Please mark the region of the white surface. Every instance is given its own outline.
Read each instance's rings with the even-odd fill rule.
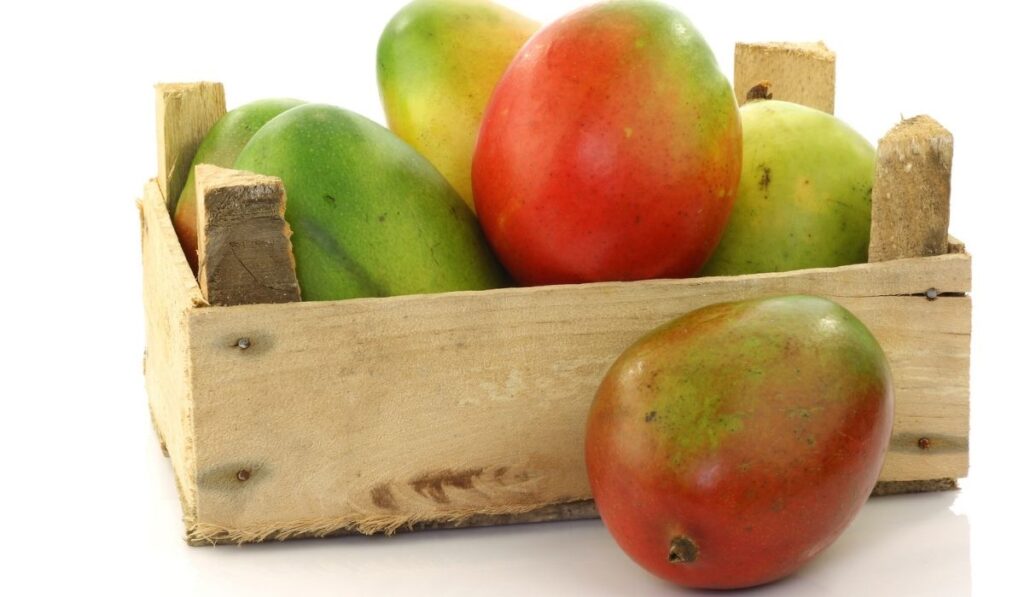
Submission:
[[[262,2],[206,3],[166,0],[161,3],[5,3],[0,10],[2,233],[2,424],[3,484],[0,494],[7,551],[0,580],[0,594],[77,594],[92,588],[107,594],[533,594],[653,593],[673,591],[629,562],[596,521],[429,533],[385,539],[352,538],[254,547],[187,548],[181,541],[180,517],[170,472],[152,437],[141,377],[143,334],[137,217],[132,201],[155,170],[152,82],[209,79],[226,82],[230,107],[261,97],[286,95],[334,103],[381,119],[374,81],[374,51],[377,34],[401,2],[348,3]],[[903,114],[931,113],[956,135],[952,229],[975,255],[971,473],[964,492],[873,500],[837,545],[791,580],[764,589],[767,595],[947,595],[1012,593],[1019,566],[1020,539],[1018,438],[1022,416],[1020,293],[1022,219],[1019,21],[1005,2],[931,3],[890,2],[874,8],[848,2],[677,2],[710,42],[729,75],[734,40],[825,40],[839,53],[837,114],[874,140]],[[548,20],[582,3],[507,1],[511,7]]]

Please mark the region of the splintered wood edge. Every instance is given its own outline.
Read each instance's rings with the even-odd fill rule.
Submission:
[[[829,62],[835,62],[836,54],[822,41],[815,42],[736,42],[736,51],[750,51],[795,54]]]
[[[600,519],[594,499],[587,499],[553,504],[523,513],[499,514],[476,514],[457,521],[428,521],[420,522],[398,528],[394,533],[399,534],[429,530],[441,530],[503,526],[547,522],[561,522]],[[947,478],[904,481],[882,481],[876,484],[871,494],[872,497],[877,497],[917,493],[959,490],[957,479]],[[347,527],[327,533],[316,533],[308,532],[289,535],[281,539],[274,533],[267,535],[262,542],[270,541],[325,538],[363,535],[365,534]],[[235,542],[225,538],[214,537],[202,539],[190,535],[187,540],[188,545],[200,547]]]
[[[223,85],[217,82],[197,82],[193,83],[164,83],[155,85],[156,97],[156,108],[158,179],[159,187],[166,201],[167,209],[172,211],[185,183],[192,160],[200,143],[210,129],[226,112],[225,96]]]
[[[953,135],[929,115],[919,115],[899,121],[878,141],[875,177],[872,192],[869,262],[882,262],[894,259],[921,257],[957,252],[963,245],[951,243],[948,231],[950,214],[951,174],[954,146]]]
[[[198,278],[201,291],[209,303],[219,305],[296,302],[301,299],[291,242],[292,231],[285,218],[286,194],[282,180],[276,177],[200,163],[195,172],[197,210]]]

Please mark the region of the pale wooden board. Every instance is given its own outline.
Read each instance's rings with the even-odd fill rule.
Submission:
[[[618,354],[641,334],[677,315],[714,301],[804,291],[834,297],[863,319],[876,334],[893,364],[897,401],[895,439],[881,478],[887,481],[961,477],[967,468],[967,375],[969,355],[970,298],[945,295],[934,301],[908,295],[933,287],[960,294],[970,290],[970,256],[949,256],[829,269],[740,277],[561,286],[377,299],[199,309],[191,318],[199,502],[191,539],[259,540],[265,537],[331,533],[341,529],[385,531],[431,520],[457,521],[473,515],[512,514],[590,497],[583,465],[582,436],[589,403],[600,377]],[[933,449],[917,448],[919,437],[933,438]],[[243,336],[252,342],[245,351],[235,345]]]
[[[172,211],[186,180],[191,162],[200,143],[209,130],[226,111],[224,91],[222,83],[206,82],[191,83],[169,83],[156,85],[157,154],[158,164],[158,183],[168,209]]]
[[[205,304],[174,234],[164,200],[155,181],[150,181],[145,188],[143,199],[139,203],[141,221],[147,344],[144,371],[151,414],[163,447],[171,460],[182,503],[186,521],[195,520],[196,487],[191,404],[190,372],[188,358],[187,317],[192,309]]]
[[[745,103],[749,90],[765,81],[769,84],[773,99],[794,102],[830,113],[834,111],[835,83],[835,54],[821,42],[811,43],[766,42],[762,43],[736,43],[734,57],[734,88],[737,100],[741,105]]]
[[[286,202],[284,186],[279,178],[223,168],[200,163],[196,168],[197,225],[199,286],[207,301],[216,305],[258,304],[292,302],[301,300],[290,239],[292,231],[284,217]]]
[[[944,128],[929,116],[919,116],[902,120],[879,141],[874,185],[872,195],[872,213],[869,252],[869,260],[873,262],[912,257],[936,255],[948,252],[949,242],[948,231],[950,211],[950,186],[953,152],[953,136]]]

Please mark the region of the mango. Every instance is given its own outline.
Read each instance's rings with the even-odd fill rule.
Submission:
[[[739,183],[742,146],[739,114],[731,84],[722,73],[708,44],[688,17],[661,2],[635,1],[601,2],[576,11],[548,25],[527,42],[495,89],[481,128],[472,170],[477,215],[498,256],[518,283],[532,285],[686,277],[696,274],[714,250],[726,225]]]
[[[378,84],[389,127],[436,166],[472,209],[473,205],[471,177],[472,157],[482,116],[493,89],[515,54],[538,28],[539,24],[488,0],[415,0],[401,9],[387,25],[380,38],[377,51]]]
[[[494,288],[505,284],[505,276],[487,244],[473,214],[439,172],[416,151],[385,128],[361,116],[334,106],[307,104],[291,109],[270,121],[255,134],[239,155],[233,167],[282,178],[287,194],[286,218],[292,229],[296,271],[304,300],[327,300]]]
[[[304,102],[295,99],[273,98],[254,101],[233,110],[221,117],[201,142],[193,159],[185,185],[172,210],[174,227],[193,272],[197,271],[197,258],[195,173],[195,166],[202,163],[231,168],[238,155],[259,128],[279,114]]]
[[[875,151],[871,144],[850,127],[830,114],[797,104],[772,100],[762,100],[746,104],[740,109],[743,133],[743,164],[737,198],[721,241],[702,271],[702,275],[731,275],[847,265],[866,261],[870,234],[871,196],[874,178]]]
[[[690,587],[721,589],[754,586],[784,577],[807,563],[840,535],[866,501],[879,476],[893,425],[893,381],[885,353],[868,328],[849,311],[829,299],[810,296],[782,296],[711,305],[691,312],[656,329],[628,348],[609,369],[592,402],[586,433],[586,466],[597,509],[615,540],[635,561],[662,578]]]

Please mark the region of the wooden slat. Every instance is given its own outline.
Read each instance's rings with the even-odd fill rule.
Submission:
[[[290,238],[291,229],[284,217],[286,200],[284,186],[279,178],[200,164],[196,169],[198,276],[200,288],[208,302],[216,305],[261,304],[300,301],[300,296]]]
[[[195,520],[196,491],[194,446],[191,413],[191,379],[189,373],[187,323],[189,311],[205,304],[175,236],[163,197],[155,181],[151,181],[146,185],[143,198],[139,203],[142,231],[142,246],[147,347],[144,363],[144,371],[151,414],[165,453],[170,456],[181,498],[186,521]]]
[[[172,83],[156,85],[157,154],[159,188],[169,211],[173,212],[177,200],[187,177],[191,163],[199,144],[205,135],[226,111],[223,84],[210,82]]]
[[[583,428],[593,391],[609,365],[625,347],[654,326],[704,304],[770,294],[805,292],[833,297],[863,319],[884,346],[893,366],[897,399],[895,440],[881,479],[885,481],[956,478],[967,472],[967,375],[969,355],[970,298],[965,296],[906,296],[932,287],[959,294],[970,290],[970,256],[948,256],[755,276],[546,287],[346,301],[199,309],[190,316],[198,500],[191,540],[258,540],[269,536],[318,535],[345,530],[386,531],[427,522],[450,525],[474,516],[512,515],[590,498],[582,460]],[[931,438],[928,450],[917,447],[921,437]]]
[[[834,111],[835,83],[835,54],[822,43],[767,42],[763,43],[736,43],[734,58],[734,88],[738,102],[742,105],[746,101],[751,90],[765,83],[770,90],[772,99],[794,102],[830,113]],[[763,93],[756,93],[756,97],[763,97]]]
[[[871,262],[944,254],[949,252],[950,181],[953,151],[952,134],[927,115],[903,120],[889,131],[879,142],[875,178],[872,195],[872,214],[869,258]]]

